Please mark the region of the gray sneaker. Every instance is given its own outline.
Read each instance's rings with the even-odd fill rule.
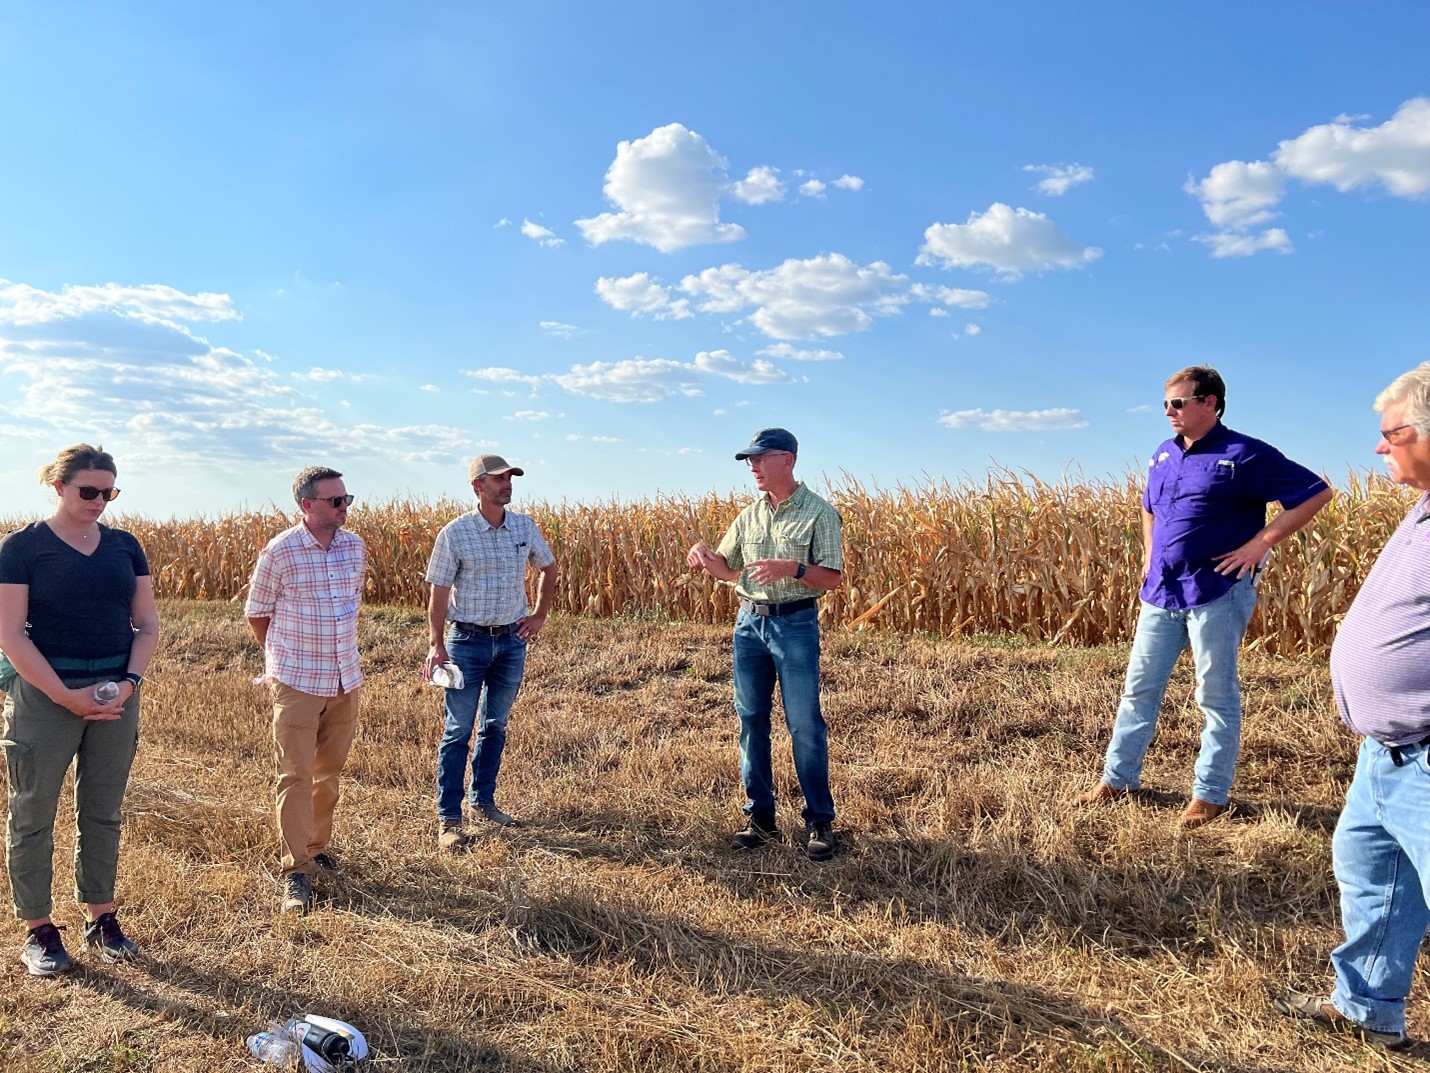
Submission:
[[[505,827],[513,827],[520,826],[520,821],[515,817],[503,811],[493,804],[480,804],[472,806],[472,811],[486,820],[497,825]]]
[[[281,909],[283,913],[305,916],[310,911],[312,896],[312,878],[306,874],[295,872],[288,875],[285,880]]]
[[[836,853],[837,841],[830,823],[816,823],[809,826],[806,847],[806,854],[810,860],[820,862],[829,860]]]
[[[94,921],[86,923],[84,929],[84,939],[87,946],[98,952],[102,959],[111,963],[136,960],[139,952],[137,945],[125,936],[112,910],[103,914]]]
[[[58,928],[50,922],[38,926],[29,932],[21,952],[20,959],[31,975],[43,977],[58,975],[73,970],[76,964],[64,947]]]
[[[1332,1004],[1329,998],[1293,993],[1275,997],[1271,1000],[1272,1007],[1279,1013],[1290,1018],[1310,1021],[1334,1031],[1343,1031],[1359,1036],[1368,1043],[1392,1051],[1407,1049],[1413,1041],[1403,1032],[1384,1032],[1371,1029],[1348,1017]]]

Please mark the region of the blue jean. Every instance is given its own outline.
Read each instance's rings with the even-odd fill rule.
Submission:
[[[481,633],[469,633],[449,623],[445,640],[448,657],[463,671],[464,689],[445,691],[445,727],[438,751],[437,774],[437,810],[441,822],[457,823],[461,818],[469,745],[475,725],[477,741],[471,755],[470,803],[477,807],[493,805],[497,777],[506,740],[508,718],[522,681],[528,643],[514,634],[496,637]]]
[[[1369,738],[1360,747],[1356,769],[1332,843],[1334,873],[1340,889],[1342,920],[1347,939],[1330,956],[1337,980],[1331,1001],[1343,1014],[1375,1031],[1404,1032],[1405,1004],[1411,987],[1420,945],[1430,925],[1430,823],[1430,754],[1425,746],[1402,746],[1403,765],[1397,767],[1388,748]]]
[[[1205,718],[1193,784],[1193,797],[1220,806],[1228,802],[1239,748],[1242,712],[1238,668],[1238,651],[1255,605],[1256,591],[1250,575],[1235,584],[1225,595],[1203,606],[1184,610],[1167,610],[1142,602],[1124,686],[1101,780],[1113,789],[1138,788],[1145,755],[1153,737],[1162,702],[1174,665],[1183,650],[1191,648],[1196,676],[1195,698]]]
[[[733,638],[734,702],[740,722],[741,775],[748,800],[743,811],[760,824],[773,829],[776,820],[771,757],[771,720],[774,686],[778,680],[793,752],[795,768],[805,803],[803,814],[806,824],[832,823],[835,815],[828,774],[827,728],[821,712],[819,693],[820,642],[817,607],[780,617],[760,616],[742,609],[737,618]]]

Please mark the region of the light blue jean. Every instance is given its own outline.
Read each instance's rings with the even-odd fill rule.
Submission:
[[[1114,789],[1139,788],[1143,761],[1154,734],[1163,698],[1174,665],[1183,650],[1190,646],[1196,674],[1196,700],[1205,718],[1193,785],[1193,796],[1218,806],[1228,803],[1239,748],[1242,711],[1238,670],[1238,650],[1255,606],[1256,591],[1250,574],[1220,598],[1202,606],[1185,610],[1167,610],[1142,602],[1123,691],[1101,781]]]
[[[747,797],[745,813],[762,825],[772,828],[776,822],[771,753],[771,719],[774,687],[777,679],[791,740],[795,768],[805,803],[803,814],[806,824],[833,823],[835,814],[828,773],[827,728],[821,712],[819,692],[820,641],[817,606],[787,616],[766,618],[741,609],[734,630],[733,678],[736,710],[740,721],[741,774]]]
[[[1396,765],[1388,748],[1369,738],[1360,747],[1356,770],[1332,842],[1334,873],[1340,889],[1342,920],[1347,939],[1330,956],[1337,980],[1331,1001],[1343,1014],[1377,1032],[1403,1032],[1406,1026],[1405,1003],[1411,987],[1419,948],[1430,924],[1430,786],[1430,757],[1425,746],[1402,746],[1402,765]]]
[[[469,745],[476,726],[476,743],[471,753],[470,803],[477,807],[493,805],[497,777],[506,740],[509,715],[523,678],[528,643],[514,634],[496,637],[480,632],[467,632],[450,623],[444,639],[449,657],[461,670],[464,678],[463,690],[445,690],[445,727],[438,751],[437,774],[437,811],[441,822],[456,823],[461,821]]]

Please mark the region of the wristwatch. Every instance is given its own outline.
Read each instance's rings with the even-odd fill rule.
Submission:
[[[142,685],[144,680],[143,676],[133,672],[129,672],[124,675],[122,680],[132,683],[136,690]]]
[[[793,578],[798,579],[802,579],[806,572],[806,567],[804,563],[799,563]]]

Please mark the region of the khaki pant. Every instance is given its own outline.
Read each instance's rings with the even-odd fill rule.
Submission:
[[[121,807],[137,745],[140,700],[137,692],[130,697],[119,720],[87,721],[53,702],[37,688],[17,676],[4,702],[4,740],[9,782],[9,812],[6,843],[9,876],[16,917],[27,920],[45,918],[53,913],[53,830],[62,784],[71,765],[75,765],[74,804],[76,824],[75,857],[75,896],[80,903],[104,904],[114,900],[121,827]]]
[[[273,729],[276,767],[276,821],[283,848],[283,875],[299,872],[311,875],[314,869],[312,858],[326,849],[332,832],[333,814],[339,797],[339,779],[356,732],[360,689],[330,697],[313,696],[277,682],[273,687],[274,703]]]

